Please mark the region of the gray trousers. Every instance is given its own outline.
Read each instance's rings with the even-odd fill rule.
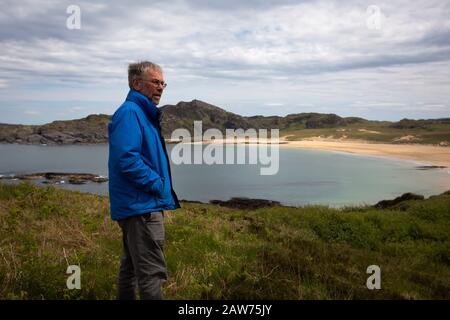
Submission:
[[[163,299],[161,285],[167,278],[167,270],[163,251],[164,243],[164,212],[158,211],[130,217],[118,221],[123,235],[123,252],[118,279],[117,299],[135,299],[136,281],[141,300],[150,300]]]

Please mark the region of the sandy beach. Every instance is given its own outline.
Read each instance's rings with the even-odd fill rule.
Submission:
[[[294,141],[279,140],[284,143],[280,146],[287,147],[303,148],[314,149],[327,150],[360,154],[364,154],[376,156],[381,156],[399,159],[417,161],[425,164],[450,167],[450,147],[444,147],[432,145],[408,144],[394,144],[374,143],[358,141],[327,140],[317,139]]]
[[[446,146],[429,145],[421,144],[398,144],[376,143],[354,140],[342,140],[322,138],[311,138],[302,140],[292,141],[286,140],[284,136],[279,138],[280,147],[316,149],[320,150],[344,152],[358,154],[387,157],[397,159],[415,161],[425,165],[445,166],[450,168],[450,147]],[[223,143],[228,144],[237,142],[229,139],[217,139],[209,141],[204,140],[199,143]],[[246,144],[253,144],[257,141],[247,140]],[[265,143],[264,139],[260,139],[258,144]]]

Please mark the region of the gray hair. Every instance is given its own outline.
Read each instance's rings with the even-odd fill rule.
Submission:
[[[129,88],[133,90],[133,80],[140,78],[141,78],[144,72],[149,69],[156,70],[162,73],[162,68],[158,65],[149,61],[140,61],[142,62],[133,63],[129,64],[128,69],[128,78]]]

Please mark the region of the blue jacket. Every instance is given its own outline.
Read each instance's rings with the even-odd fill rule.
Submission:
[[[178,199],[173,189],[172,184],[169,160],[160,126],[161,111],[147,97],[134,90],[130,90],[125,102],[117,109],[108,125],[109,143],[109,159],[108,163],[109,175],[109,192],[111,219],[116,220],[153,211],[170,210],[180,208]]]

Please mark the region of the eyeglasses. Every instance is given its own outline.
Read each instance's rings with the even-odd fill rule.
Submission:
[[[145,82],[149,82],[151,83],[157,87],[160,85],[164,88],[168,87],[167,86],[167,83],[163,81],[161,81],[157,79],[147,80],[141,79],[141,81]]]

